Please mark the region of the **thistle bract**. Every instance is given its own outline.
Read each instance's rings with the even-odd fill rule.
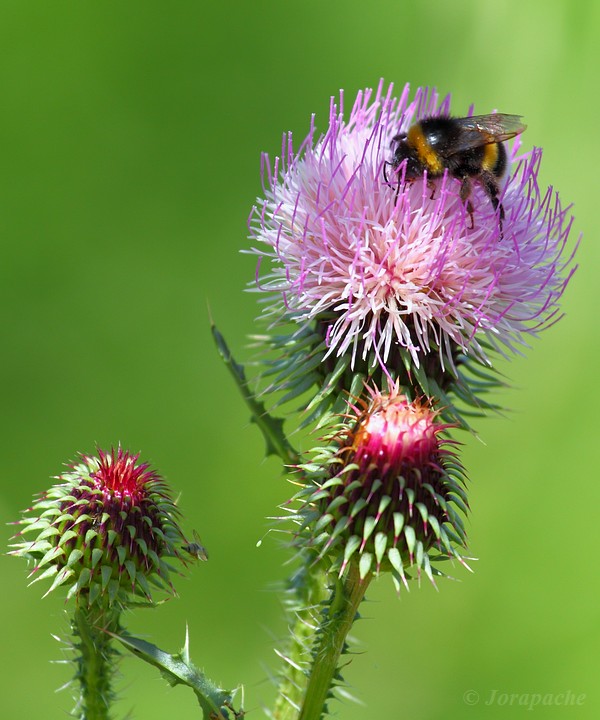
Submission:
[[[25,526],[14,538],[12,554],[33,560],[34,566],[30,576],[36,581],[49,578],[52,585],[46,594],[60,586],[68,587],[67,597],[76,597],[78,602],[90,606],[99,603],[107,607],[119,603],[125,605],[133,599],[151,600],[151,585],[175,593],[169,578],[172,569],[165,560],[170,557],[182,559],[179,548],[184,539],[177,522],[178,512],[165,483],[147,464],[138,462],[139,457],[120,449],[106,453],[99,449],[97,456],[82,455],[69,471],[56,478],[59,482],[41,495],[18,524]]]
[[[306,475],[306,485],[297,497],[302,503],[298,521],[303,527],[297,538],[301,547],[312,549],[320,558],[329,558],[341,575],[349,562],[358,562],[361,578],[372,572],[391,571],[397,583],[406,583],[406,571],[413,568],[433,579],[432,559],[452,557],[462,560],[458,547],[466,545],[466,538],[460,512],[467,513],[464,472],[453,451],[452,443],[445,435],[448,426],[439,422],[436,413],[428,405],[410,401],[393,385],[388,393],[370,390],[371,399],[367,410],[353,409],[354,422],[346,421],[331,443],[302,468]]]

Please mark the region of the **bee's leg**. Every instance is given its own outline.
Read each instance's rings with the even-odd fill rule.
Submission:
[[[435,195],[436,186],[434,182],[428,176],[427,181],[427,186],[431,191],[430,199],[433,200]]]
[[[469,198],[471,193],[472,187],[471,178],[468,176],[464,176],[462,179],[460,191],[459,195],[461,199],[466,205],[466,210],[469,215],[471,223],[470,229],[474,229],[474,209],[472,204]]]
[[[387,169],[386,169],[388,165],[392,165],[393,164],[388,161],[384,161],[383,168],[383,172],[384,180],[387,185],[391,184],[387,176]]]
[[[467,200],[466,207],[467,213],[469,214],[470,222],[470,230],[474,229],[474,208],[470,200]]]
[[[499,235],[501,240],[503,237],[503,223],[505,215],[504,209],[502,203],[498,200],[499,190],[496,178],[491,172],[483,172],[480,177],[481,183],[492,204],[494,211],[498,213],[499,223]]]
[[[386,184],[391,187],[392,183],[390,179],[388,179],[387,172],[387,166],[390,165],[395,171],[393,163],[389,162],[390,161],[385,161],[383,167],[383,173],[384,179]],[[396,203],[398,198],[400,186],[400,181],[399,174],[400,173],[396,172],[396,188],[395,192],[394,203]]]

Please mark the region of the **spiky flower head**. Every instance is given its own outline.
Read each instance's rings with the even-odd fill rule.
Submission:
[[[450,97],[440,100],[436,92],[419,88],[410,102],[408,85],[398,98],[381,83],[374,94],[371,90],[359,91],[347,121],[344,117],[343,94],[338,104],[332,99],[327,130],[319,137],[313,120],[307,137],[294,149],[291,134],[285,136],[281,154],[272,164],[266,155],[263,160],[263,194],[250,216],[249,225],[259,263],[254,290],[265,294],[265,314],[273,323],[293,321],[322,339],[325,357],[350,356],[353,369],[383,365],[394,378],[404,366],[419,368],[436,358],[437,370],[455,372],[455,361],[460,354],[490,365],[490,351],[516,351],[560,316],[560,299],[574,266],[564,250],[573,219],[552,188],[540,189],[538,177],[542,153],[538,148],[522,153],[518,137],[507,150],[509,167],[502,181],[500,200],[505,214],[501,231],[498,214],[479,183],[472,190],[473,223],[460,195],[461,181],[446,172],[441,178],[404,181],[388,167],[394,156],[394,137],[422,118],[450,114]],[[283,336],[280,350],[288,354],[294,346]]]
[[[172,570],[166,558],[181,558],[180,548],[184,539],[178,524],[178,512],[163,479],[146,463],[138,462],[139,456],[119,448],[108,453],[99,448],[95,456],[81,455],[71,469],[56,478],[59,482],[41,495],[18,523],[24,527],[16,536],[11,554],[33,560],[34,566],[30,574],[34,582],[47,578],[52,580],[48,593],[60,586],[68,587],[67,598],[76,596],[78,604],[107,606],[124,605],[135,599],[151,601],[151,585],[174,594],[169,577]]]
[[[467,542],[459,511],[467,513],[464,473],[446,433],[449,425],[439,422],[438,415],[428,404],[409,400],[399,389],[398,384],[392,384],[388,392],[369,389],[370,401],[366,409],[354,408],[329,445],[303,467],[307,482],[298,497],[302,505],[297,519],[301,526],[298,541],[301,548],[309,548],[320,558],[328,558],[341,575],[350,561],[358,563],[361,576],[391,570],[397,585],[406,582],[407,573],[411,568],[433,579],[432,560],[453,557],[463,562],[458,548]]]

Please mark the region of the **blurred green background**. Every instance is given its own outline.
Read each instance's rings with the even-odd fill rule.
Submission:
[[[472,479],[470,535],[475,574],[456,571],[462,582],[441,582],[438,593],[426,584],[398,599],[387,577],[375,584],[353,635],[365,654],[354,656],[345,676],[364,706],[346,702],[331,707],[340,718],[503,718],[526,715],[526,708],[486,702],[493,693],[585,694],[582,706],[537,708],[545,718],[599,718],[598,505],[598,301],[593,299],[600,252],[598,207],[600,6],[596,0],[461,2],[254,1],[34,2],[6,0],[0,6],[0,173],[2,380],[1,519],[11,521],[77,451],[121,443],[152,461],[179,493],[187,530],[197,527],[212,557],[179,583],[180,598],[153,612],[139,612],[128,619],[130,629],[175,652],[182,644],[186,622],[190,624],[193,658],[228,687],[244,682],[248,718],[259,718],[274,694],[267,677],[275,664],[272,641],[286,631],[272,584],[286,577],[285,556],[273,535],[256,547],[279,503],[291,493],[275,460],[263,460],[263,443],[210,340],[208,308],[241,359],[258,310],[244,286],[253,278],[254,260],[238,252],[248,245],[246,219],[260,188],[260,151],[278,152],[283,130],[304,138],[312,112],[324,129],[330,96],[343,87],[348,98],[383,77],[397,85],[436,85],[442,93],[452,92],[454,112],[498,110],[526,115],[525,144],[545,147],[540,182],[557,186],[565,203],[575,202],[574,240],[584,231],[577,272],[563,301],[567,317],[533,344],[531,352],[503,367],[515,386],[500,398],[511,410],[508,417],[480,420],[481,442],[464,435],[464,460]],[[60,719],[71,706],[69,692],[52,693],[70,677],[68,667],[48,664],[62,655],[51,633],[65,634],[65,607],[60,596],[41,599],[42,585],[26,588],[24,562],[2,556],[3,667],[1,692],[2,717]],[[153,669],[127,658],[117,716],[198,718],[192,692],[168,688]],[[2,525],[4,546],[12,529]]]

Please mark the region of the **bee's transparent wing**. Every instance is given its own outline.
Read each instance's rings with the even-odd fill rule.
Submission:
[[[453,119],[460,130],[459,135],[452,147],[451,155],[488,144],[507,141],[526,130],[526,125],[521,121],[523,116],[499,113]]]

